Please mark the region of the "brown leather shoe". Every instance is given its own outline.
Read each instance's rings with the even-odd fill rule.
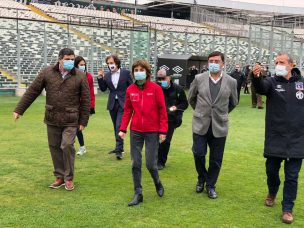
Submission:
[[[65,189],[69,191],[72,191],[74,189],[74,185],[72,180],[69,180],[65,182]]]
[[[283,212],[282,217],[282,222],[287,224],[291,224],[293,221],[293,216],[291,212]]]
[[[268,207],[272,207],[274,205],[276,196],[272,196],[268,194],[265,200],[265,205]]]
[[[58,178],[57,178],[54,183],[52,183],[49,187],[53,189],[57,189],[60,188],[60,187],[65,185],[64,181],[62,179]]]

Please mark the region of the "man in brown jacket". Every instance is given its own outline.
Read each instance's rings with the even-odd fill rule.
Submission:
[[[54,174],[56,178],[55,182],[50,185],[50,188],[56,189],[65,185],[65,189],[70,191],[74,189],[73,179],[74,173],[74,166],[75,154],[74,141],[77,129],[83,130],[88,122],[90,111],[90,95],[88,83],[85,75],[80,71],[74,68],[74,62],[75,56],[74,51],[68,48],[64,48],[59,53],[59,60],[57,64],[53,66],[49,66],[43,69],[35,79],[18,104],[13,114],[14,119],[17,120],[27,109],[32,103],[41,93],[44,88],[46,92],[45,116],[44,121],[47,126],[48,141],[54,168]]]

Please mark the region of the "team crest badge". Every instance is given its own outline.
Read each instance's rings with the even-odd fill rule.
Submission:
[[[295,89],[299,91],[303,91],[304,89],[304,87],[303,82],[296,82],[295,85]]]
[[[302,100],[304,97],[304,95],[302,91],[298,91],[296,94],[297,99]]]

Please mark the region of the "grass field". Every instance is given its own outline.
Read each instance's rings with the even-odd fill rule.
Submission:
[[[152,180],[143,163],[143,187],[144,203],[134,207],[128,207],[127,203],[132,199],[133,191],[129,150],[129,134],[126,141],[124,159],[118,162],[113,155],[106,154],[114,147],[114,140],[111,120],[106,108],[107,95],[98,95],[96,102],[96,114],[92,117],[84,134],[88,153],[81,157],[77,157],[75,166],[75,191],[67,192],[64,188],[57,190],[48,189],[48,185],[54,180],[51,159],[47,144],[46,127],[43,122],[45,98],[41,97],[36,100],[21,119],[15,123],[12,119],[12,112],[19,98],[13,97],[0,97],[0,210],[0,227],[278,227],[283,225],[280,219],[281,213],[282,185],[278,195],[278,200],[274,208],[266,208],[263,203],[267,192],[264,160],[263,155],[264,129],[264,110],[250,109],[250,97],[245,95],[241,96],[241,104],[230,114],[230,129],[225,151],[222,169],[217,185],[218,199],[210,201],[205,192],[197,195],[195,188],[197,177],[191,150],[192,142],[191,120],[192,110],[188,109],[185,113],[182,127],[177,130],[173,138],[172,145],[166,168],[159,173],[165,188],[165,197],[159,198],[156,194]],[[295,220],[292,226],[297,227],[304,227],[304,184],[302,169],[299,180],[298,196],[294,210]]]

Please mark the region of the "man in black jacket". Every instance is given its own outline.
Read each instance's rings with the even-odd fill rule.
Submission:
[[[240,99],[240,93],[242,85],[244,81],[245,77],[241,70],[241,68],[239,64],[236,64],[235,66],[235,70],[229,75],[237,81],[237,87],[238,99],[238,103]]]
[[[297,68],[293,68],[293,59],[286,53],[280,52],[277,57],[275,63],[276,67],[274,77],[261,78],[261,65],[256,65],[253,70],[253,77],[252,82],[258,93],[267,96],[266,107],[266,122],[264,155],[266,158],[266,169],[268,190],[268,194],[265,201],[265,205],[271,207],[274,205],[276,196],[279,188],[280,182],[279,173],[281,162],[284,161],[284,169],[285,177],[283,193],[282,208],[282,221],[285,223],[293,223],[293,218],[292,211],[297,194],[298,176],[304,156],[304,123],[303,119],[304,113],[304,80]]]
[[[166,163],[170,147],[170,143],[173,136],[174,130],[180,126],[182,122],[183,111],[187,110],[188,104],[186,95],[182,87],[176,84],[171,81],[171,77],[166,75],[166,70],[162,69],[157,72],[157,80],[158,84],[162,87],[164,93],[165,101],[167,109],[168,117],[168,130],[165,141],[159,144],[158,155],[158,169],[160,170],[164,168]]]

